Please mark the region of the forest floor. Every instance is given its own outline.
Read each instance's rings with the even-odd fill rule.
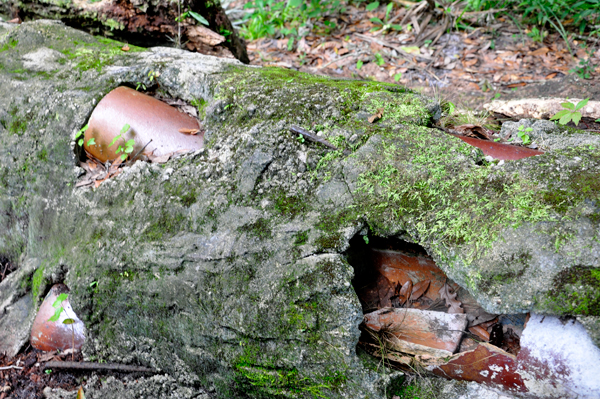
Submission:
[[[288,48],[289,39],[260,38],[246,43],[252,65],[275,66],[307,72],[338,77],[364,79],[397,83],[425,94],[433,95],[467,109],[480,110],[483,104],[497,98],[504,100],[520,98],[559,97],[600,99],[600,40],[572,34],[569,46],[558,33],[543,35],[516,24],[509,18],[500,18],[468,30],[457,31],[452,24],[445,22],[446,29],[439,31],[444,22],[434,15],[428,23],[423,13],[419,14],[412,8],[393,9],[386,23],[398,23],[403,20],[413,21],[414,28],[407,33],[393,30],[382,31],[379,24],[371,21],[373,17],[386,21],[386,10],[384,6],[372,11],[366,11],[364,7],[348,6],[345,12],[335,18],[336,28],[330,30],[321,22],[313,23],[311,32]],[[231,19],[241,18],[245,0],[235,0],[226,6]],[[424,26],[418,30],[418,18]]]

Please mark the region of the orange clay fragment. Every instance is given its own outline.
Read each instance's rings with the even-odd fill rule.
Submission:
[[[116,151],[120,145],[124,147],[126,141],[134,139],[135,143],[131,157],[147,145],[142,154],[154,157],[160,157],[180,151],[194,151],[203,147],[203,133],[193,135],[180,133],[180,129],[188,131],[201,130],[197,120],[154,98],[127,87],[121,86],[108,93],[99,103],[90,117],[89,126],[84,136],[84,149],[102,162],[115,159],[123,153],[116,154]],[[114,138],[118,136],[125,125],[131,126],[114,145],[110,146]],[[93,138],[95,142],[91,145],[86,144]]]

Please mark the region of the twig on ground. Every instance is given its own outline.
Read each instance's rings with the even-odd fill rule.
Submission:
[[[17,369],[23,369],[23,367],[21,367],[12,365],[10,366],[0,367],[0,370]]]
[[[44,368],[47,369],[65,369],[88,370],[104,370],[122,372],[137,372],[158,373],[159,371],[155,369],[145,367],[128,365],[113,363],[82,362],[57,361],[50,361],[45,363]]]
[[[328,62],[319,67],[318,69],[322,69],[330,65],[338,62],[344,59],[356,57],[357,57],[368,52],[362,50],[354,53],[347,54],[336,59]]]
[[[389,43],[370,37],[366,35],[360,34],[354,34],[361,39],[368,41],[374,42],[383,46],[389,47],[398,52],[398,54],[416,69],[420,70],[428,74],[434,78],[438,81],[441,81],[437,76],[425,68],[418,65],[410,59],[409,54],[400,48]]]

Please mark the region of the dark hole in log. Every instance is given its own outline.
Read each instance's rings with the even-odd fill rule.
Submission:
[[[11,273],[16,270],[17,270],[17,266],[16,262],[11,261],[8,257],[0,255],[0,282],[1,282]]]

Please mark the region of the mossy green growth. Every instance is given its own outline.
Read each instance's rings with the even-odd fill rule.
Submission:
[[[146,49],[128,44],[129,48],[127,53],[120,49],[126,45],[121,42],[101,37],[94,37],[95,41],[90,43],[81,43],[74,40],[72,48],[66,48],[61,51],[70,59],[76,61],[76,69],[83,71],[94,69],[99,72],[106,66],[111,65],[114,61],[115,57],[124,56],[128,53],[144,51]]]
[[[34,301],[36,301],[40,294],[40,289],[44,282],[44,277],[45,266],[41,266],[34,272],[32,280],[32,297]]]
[[[237,229],[241,232],[245,232],[262,240],[264,240],[272,238],[272,232],[269,221],[264,218],[260,218],[255,222],[244,225]]]
[[[545,307],[559,314],[577,315],[596,316],[600,316],[600,269],[587,267],[578,266],[566,270],[556,275],[553,281],[554,288],[548,293],[547,298],[544,302]]]
[[[18,43],[18,40],[14,39],[10,39],[9,41],[2,46],[0,48],[0,53],[16,47]]]

